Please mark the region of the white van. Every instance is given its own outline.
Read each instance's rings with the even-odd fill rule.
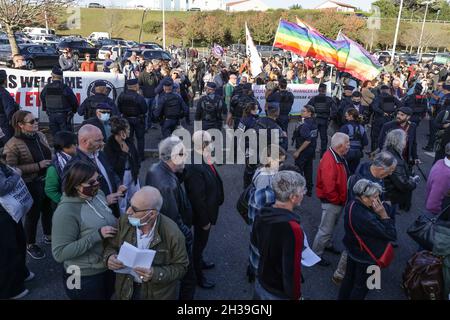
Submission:
[[[110,34],[107,32],[92,32],[88,38],[89,40],[93,40],[95,41],[101,39],[99,38],[103,38],[110,39],[111,38]]]
[[[55,30],[53,29],[39,28],[29,27],[25,27],[23,30],[23,32],[29,35],[55,35]]]

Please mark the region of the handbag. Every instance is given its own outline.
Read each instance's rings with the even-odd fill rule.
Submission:
[[[33,204],[33,199],[25,183],[22,178],[20,178],[14,189],[10,192],[4,196],[0,197],[0,204],[5,210],[13,219],[17,224],[21,220],[24,215],[30,210]]]
[[[254,188],[254,186],[252,182],[240,195],[236,204],[236,208],[240,215],[248,225],[250,222],[248,215],[248,205],[250,197],[251,194]]]
[[[450,205],[445,208],[436,216],[431,218],[423,214],[418,217],[414,222],[407,230],[407,234],[415,241],[426,250],[431,251],[433,250],[434,234],[434,228],[441,214],[445,212],[450,206]]]
[[[369,255],[376,263],[379,267],[384,268],[388,267],[391,263],[393,261],[394,255],[394,249],[391,243],[390,244],[389,242],[380,258],[377,258],[355,231],[352,224],[351,213],[352,215],[352,209],[355,202],[353,201],[350,207],[349,214],[349,225],[352,231],[359,243],[362,251],[364,249]]]

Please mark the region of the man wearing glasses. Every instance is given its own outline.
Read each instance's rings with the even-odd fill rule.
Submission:
[[[123,300],[175,300],[179,282],[186,273],[189,263],[184,237],[178,227],[171,219],[160,213],[163,203],[163,198],[157,188],[147,186],[135,193],[131,200],[127,214],[122,216],[119,223],[119,230],[114,238],[108,241],[104,251],[104,262],[110,270],[118,270],[124,268],[123,263],[116,258],[122,243],[127,242],[141,249],[151,249],[157,251],[152,264],[147,268],[134,268],[138,278],[125,274],[120,273],[116,274],[116,298]]]
[[[57,67],[52,68],[52,81],[45,86],[42,91],[40,97],[42,108],[47,113],[49,120],[49,125],[51,133],[54,138],[59,131],[73,131],[72,122],[73,114],[78,110],[78,101],[72,89],[63,82],[63,71]]]
[[[78,61],[73,58],[71,50],[68,48],[66,48],[62,50],[62,54],[59,58],[59,64],[61,68],[62,71],[78,71],[79,69],[78,65]]]

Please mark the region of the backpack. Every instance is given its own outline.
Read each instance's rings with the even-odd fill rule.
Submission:
[[[429,251],[422,251],[416,253],[407,263],[406,269],[403,274],[403,287],[409,300],[444,300],[444,284],[442,266],[442,258],[434,255]]]

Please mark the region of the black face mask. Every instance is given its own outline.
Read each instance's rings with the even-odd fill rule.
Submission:
[[[98,182],[97,182],[92,185],[90,185],[87,187],[82,186],[82,191],[80,191],[82,194],[88,197],[94,197],[96,196],[98,192],[100,187],[100,183]]]

